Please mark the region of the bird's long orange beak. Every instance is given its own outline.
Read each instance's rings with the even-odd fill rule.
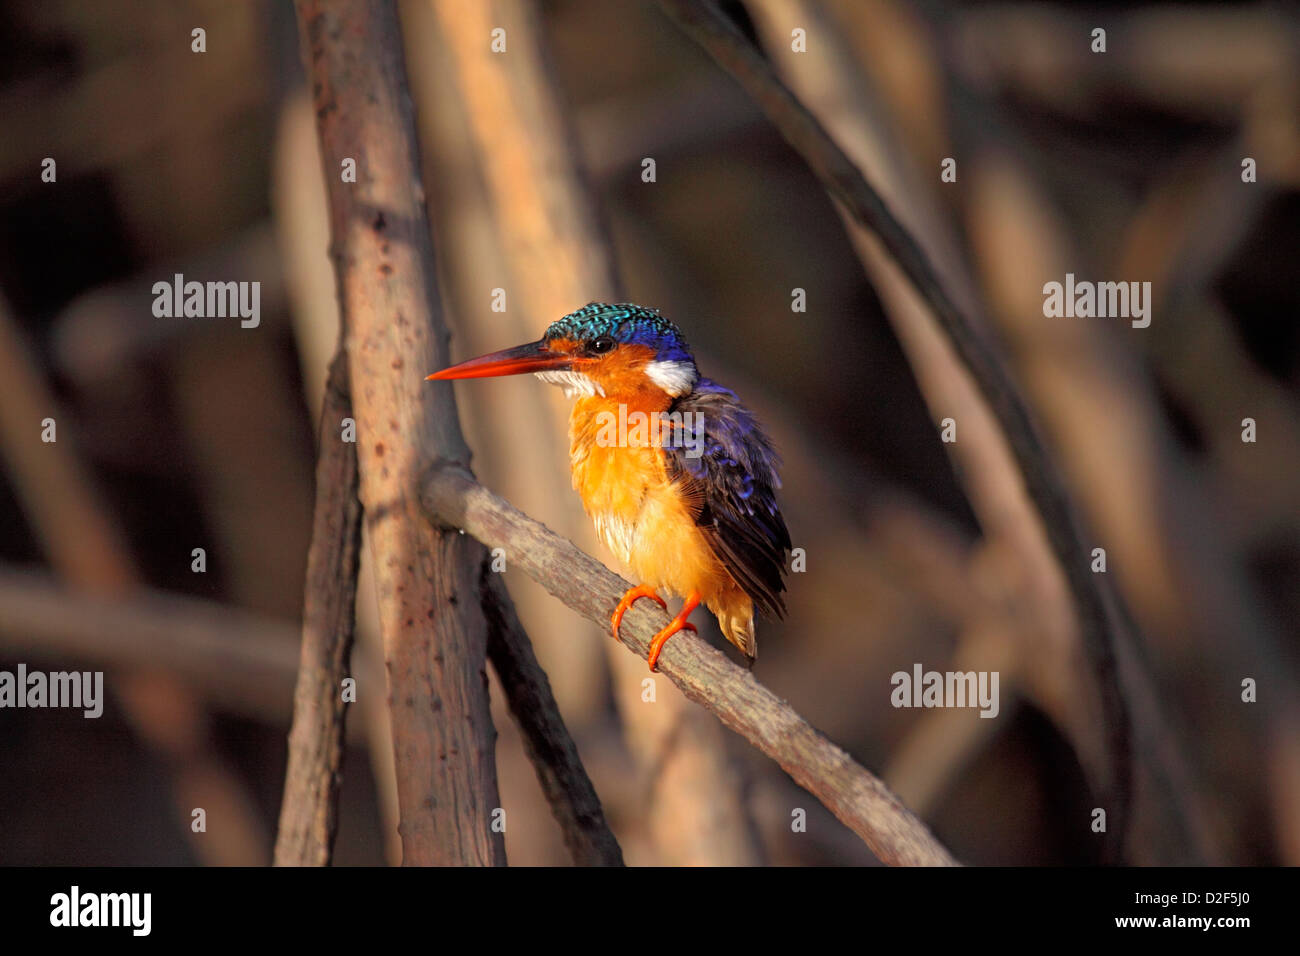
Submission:
[[[427,380],[445,380],[503,376],[550,370],[566,370],[572,368],[572,357],[564,353],[550,351],[543,340],[542,340],[474,358],[427,376]]]

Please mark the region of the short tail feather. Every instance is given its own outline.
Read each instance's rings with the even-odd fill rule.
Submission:
[[[734,607],[725,607],[715,610],[722,633],[726,639],[744,653],[751,663],[757,657],[757,650],[752,601],[746,600],[744,608]]]

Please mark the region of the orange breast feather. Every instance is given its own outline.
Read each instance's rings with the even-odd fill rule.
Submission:
[[[683,597],[692,590],[700,591],[702,602],[717,613],[720,607],[730,610],[735,618],[752,619],[752,605],[715,554],[694,522],[700,503],[683,496],[681,485],[669,480],[661,451],[653,447],[629,447],[602,441],[601,413],[619,415],[618,403],[603,397],[584,397],[574,405],[570,424],[572,480],[602,540],[639,581]],[[627,408],[623,414],[630,417],[635,408]]]

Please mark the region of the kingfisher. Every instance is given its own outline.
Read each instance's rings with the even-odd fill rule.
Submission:
[[[545,382],[560,386],[574,402],[569,421],[570,459],[573,485],[604,544],[630,569],[639,584],[625,592],[609,622],[616,639],[625,612],[641,597],[668,608],[659,591],[684,599],[680,612],[651,641],[647,662],[653,672],[666,640],[681,630],[697,630],[687,619],[701,602],[717,617],[722,634],[752,662],[756,658],[755,611],[783,618],[786,562],[792,541],[777,503],[779,457],[755,417],[728,388],[701,376],[680,329],[655,310],[636,305],[594,302],[553,322],[537,341],[474,358],[427,376],[432,380],[466,379],[532,373]]]

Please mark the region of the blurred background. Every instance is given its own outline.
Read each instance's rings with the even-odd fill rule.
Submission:
[[[0,710],[0,864],[268,864],[284,774],[313,492],[315,420],[338,330],[320,161],[292,6],[281,0],[9,0],[0,7],[0,656],[0,669],[104,669],[109,702],[98,721],[71,711]],[[890,200],[957,294],[997,338],[1076,500],[1131,625],[1125,660],[1138,770],[1129,858],[1138,863],[1300,864],[1300,323],[1300,18],[1284,3],[1157,5],[754,0],[722,5]],[[1098,724],[1067,591],[1014,480],[994,424],[915,299],[872,241],[847,225],[808,169],[733,82],[650,2],[405,0],[400,5],[443,293],[456,359],[532,339],[565,311],[610,296],[660,308],[683,328],[705,374],[729,385],[761,415],[785,458],[783,508],[808,570],[790,577],[787,621],[762,623],[756,676],[895,789],[960,860],[983,864],[1092,863],[1100,852],[1089,818]],[[773,765],[660,680],[655,704],[640,700],[645,665],[518,573],[507,580],[629,864],[873,864],[870,851]],[[565,400],[524,376],[457,391],[479,479],[612,566],[568,485]],[[392,768],[372,586],[363,564],[354,668],[361,690],[351,717],[336,860],[342,865],[398,862]],[[511,864],[566,864],[569,858],[494,684],[497,755]],[[891,673],[924,669],[1000,671],[1000,715],[890,707]],[[261,323],[153,317],[151,285],[179,273],[192,280],[261,281]],[[1070,272],[1081,279],[1152,282],[1152,322],[1044,317],[1042,285]],[[491,58],[488,32],[506,28],[509,55]],[[957,421],[957,444],[940,444],[941,419]],[[57,419],[57,444],[40,441],[43,418]],[[194,807],[206,809],[207,832],[191,832]]]

